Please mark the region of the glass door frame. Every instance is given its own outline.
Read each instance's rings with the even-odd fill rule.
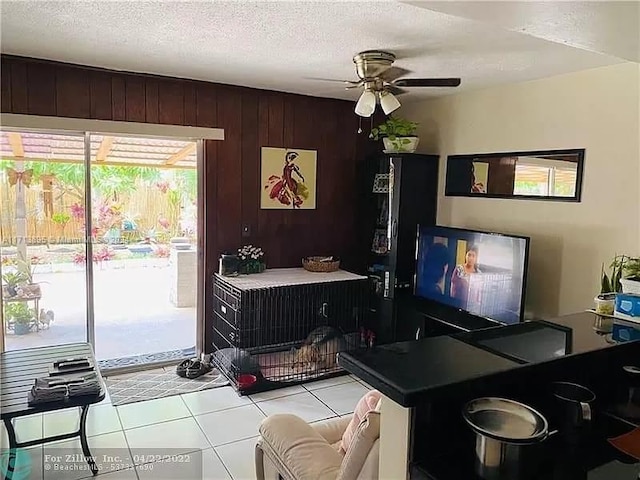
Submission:
[[[0,131],[11,133],[26,133],[58,135],[83,137],[84,147],[85,189],[85,194],[84,205],[85,209],[91,207],[91,200],[87,196],[87,181],[90,176],[89,165],[90,167],[90,144],[87,143],[90,138],[90,133],[86,131],[45,129],[35,128],[30,128],[10,127],[0,126]],[[88,230],[86,224],[84,233],[85,241],[85,260],[86,283],[85,285],[86,295],[85,302],[93,298],[93,267],[92,262],[89,262],[91,250],[90,242],[91,226],[89,221]],[[86,308],[86,341],[95,346],[95,329],[92,321],[90,327],[89,315],[93,316],[93,305],[87,303]],[[5,334],[4,304],[2,296],[2,288],[0,288],[0,354],[6,350]],[[22,162],[39,161],[28,157],[22,157]],[[91,277],[89,277],[89,268],[91,268]],[[22,240],[26,243],[26,238]],[[2,269],[0,264],[0,274]],[[88,191],[90,194],[90,185]]]

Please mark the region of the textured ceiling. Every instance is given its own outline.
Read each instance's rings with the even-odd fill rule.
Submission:
[[[514,1],[407,1],[403,2],[418,7],[493,24],[512,31],[591,51],[610,55],[636,62],[640,61],[640,0],[615,1],[607,0],[603,1],[558,1],[548,2]]]
[[[409,77],[462,77],[462,86],[456,89],[414,88],[401,101],[538,78],[622,62],[615,54],[620,48],[594,50],[614,53],[610,55],[568,46],[573,42],[558,43],[517,31],[515,18],[500,27],[484,18],[477,20],[430,10],[427,2],[418,6],[394,1],[362,2],[347,1],[295,2],[251,2],[97,1],[15,2],[3,0],[0,4],[1,24],[1,49],[3,53],[44,58],[115,69],[166,75],[321,96],[355,99],[359,92],[344,90],[340,83],[321,82],[307,77],[356,79],[352,56],[360,50],[380,48],[395,52],[399,58],[395,65],[414,71]],[[548,20],[557,2],[548,2],[546,15],[539,18]]]

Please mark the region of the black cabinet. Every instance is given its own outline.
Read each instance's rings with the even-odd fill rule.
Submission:
[[[417,233],[418,225],[435,225],[436,217],[439,157],[435,155],[409,154],[381,154],[364,160],[360,166],[359,181],[358,241],[360,257],[359,266],[361,273],[369,276],[371,289],[370,310],[367,323],[376,334],[378,343],[387,343],[395,340],[398,332],[396,324],[398,305],[403,294],[410,294],[413,290]]]

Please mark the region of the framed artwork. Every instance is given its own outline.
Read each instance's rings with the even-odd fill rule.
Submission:
[[[376,174],[374,178],[373,193],[389,193],[389,174]]]
[[[316,185],[317,151],[296,149],[261,147],[261,184],[260,203],[261,209],[316,209]]]

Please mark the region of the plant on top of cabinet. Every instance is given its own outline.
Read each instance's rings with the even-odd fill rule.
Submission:
[[[399,117],[389,116],[385,122],[377,126],[371,130],[371,137],[375,140],[383,139],[384,149],[384,153],[410,153],[415,152],[420,138],[413,136],[419,124]]]

